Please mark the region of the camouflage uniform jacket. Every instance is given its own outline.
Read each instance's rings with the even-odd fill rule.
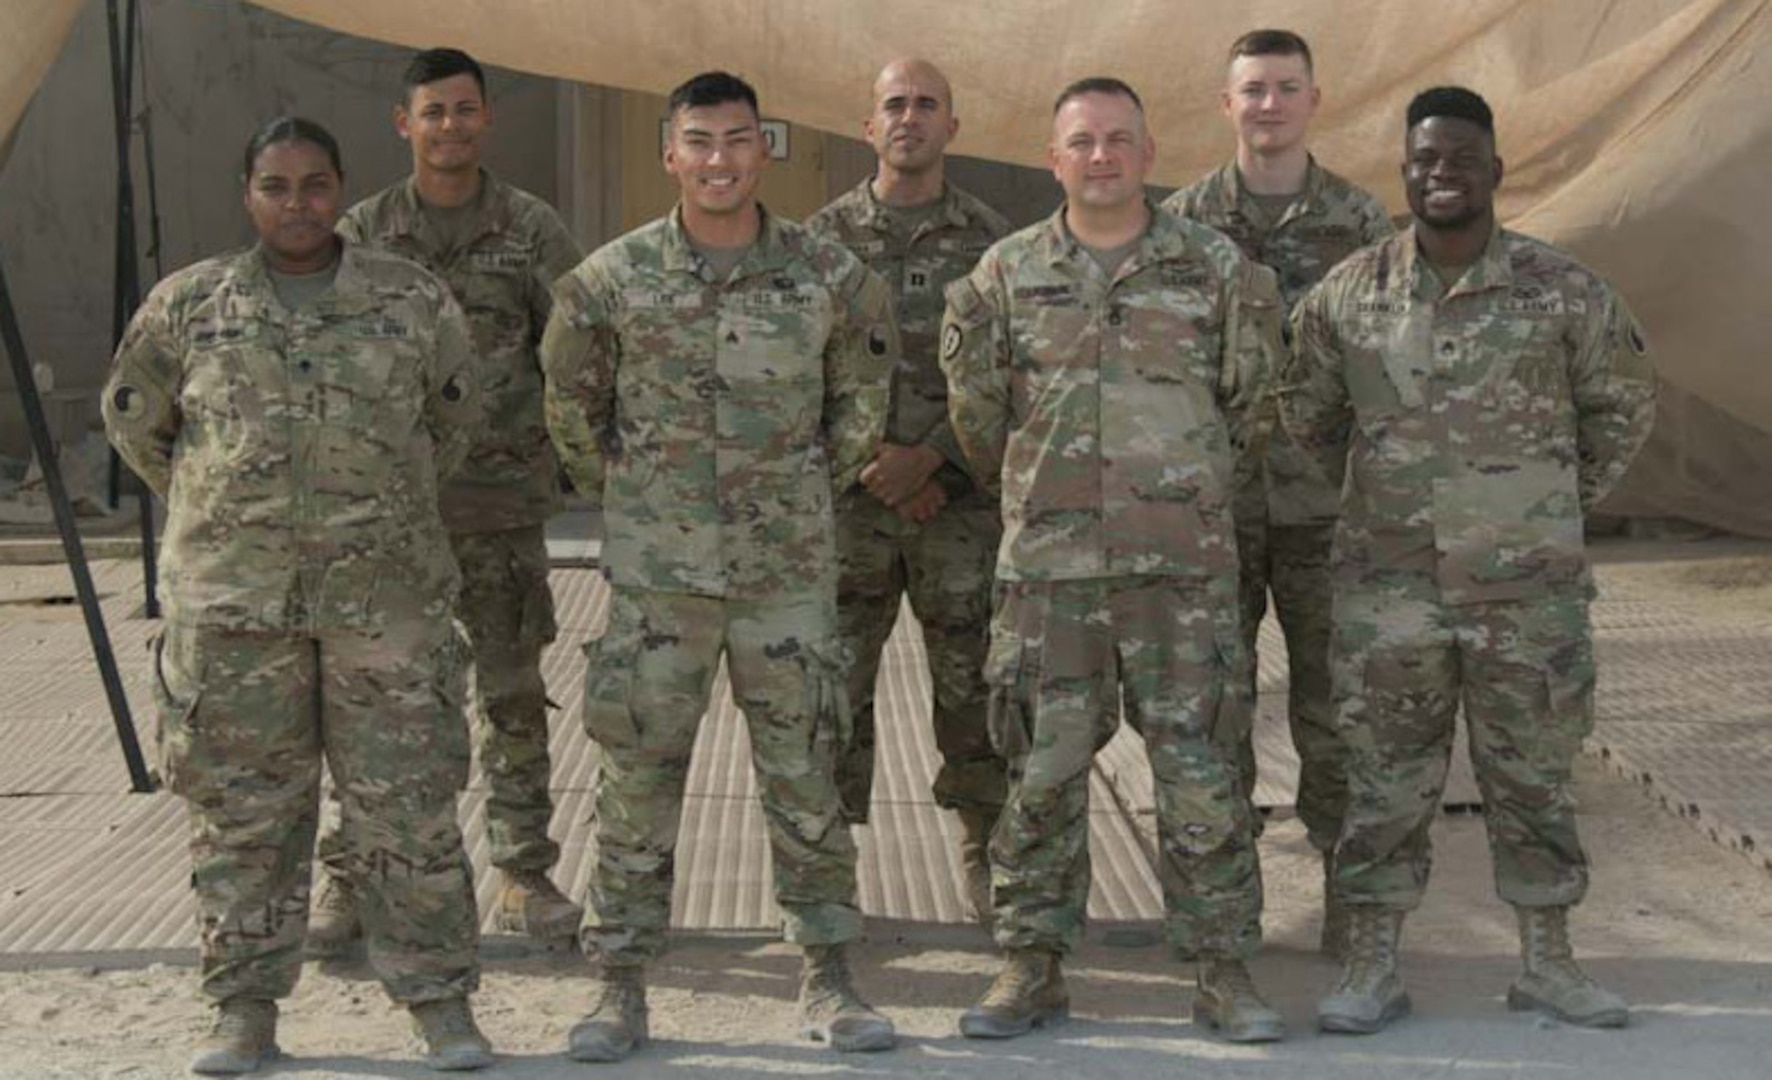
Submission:
[[[1280,347],[1278,297],[1272,272],[1243,258],[1229,240],[1207,228],[1151,207],[1151,226],[1111,281],[1066,229],[1062,206],[1050,219],[1016,233],[990,249],[970,276],[950,285],[942,349],[955,431],[981,482],[1000,495],[1005,530],[996,573],[1004,580],[1045,581],[1138,575],[1234,576],[1238,567],[1230,499],[1260,450],[1258,409]]]
[[[1547,244],[1497,228],[1483,254],[1448,291],[1417,250],[1414,228],[1357,254],[1332,271],[1293,313],[1295,348],[1279,392],[1282,417],[1301,446],[1319,456],[1328,476],[1348,474],[1335,548],[1338,582],[1380,582],[1390,573],[1418,574],[1437,581],[1443,600],[1457,604],[1592,592],[1582,535],[1584,514],[1615,485],[1648,435],[1653,416],[1654,378],[1640,331],[1622,299],[1599,277]]]
[[[808,230],[844,245],[886,281],[897,301],[895,313],[904,353],[891,378],[891,408],[886,439],[899,445],[929,445],[954,467],[938,474],[951,495],[963,494],[973,487],[964,474],[968,467],[948,421],[946,380],[938,363],[937,352],[947,284],[969,273],[987,248],[1011,230],[1008,221],[978,199],[950,184],[945,185],[940,214],[907,233],[873,194],[871,177],[805,221]]]
[[[543,343],[548,427],[577,489],[604,511],[604,571],[615,585],[719,597],[753,598],[775,594],[788,584],[835,590],[836,566],[832,496],[854,484],[884,433],[890,371],[899,351],[886,285],[845,249],[765,212],[758,240],[726,282],[716,282],[673,213],[601,247],[554,287],[555,309]]]
[[[102,403],[108,432],[121,455],[169,505],[163,552],[170,618],[189,624],[234,630],[311,634],[333,629],[361,630],[449,613],[458,576],[437,507],[439,478],[461,463],[478,429],[480,402],[468,330],[459,307],[439,279],[406,259],[345,243],[332,289],[295,314],[280,306],[257,248],[200,262],[158,284],[132,320],[117,353]]]
[[[1304,193],[1276,223],[1249,192],[1234,160],[1169,197],[1162,205],[1171,212],[1207,224],[1233,239],[1247,257],[1276,271],[1284,304],[1289,311],[1318,280],[1351,253],[1394,233],[1382,204],[1371,195],[1310,160]],[[1274,525],[1327,524],[1338,513],[1339,493],[1318,473],[1314,461],[1279,430],[1274,431],[1263,463],[1266,519]]]
[[[450,478],[442,493],[442,516],[450,532],[503,531],[541,523],[559,508],[557,462],[542,418],[542,379],[536,349],[548,317],[551,284],[580,260],[583,254],[555,212],[545,202],[482,171],[482,187],[472,241],[450,250],[428,224],[413,181],[409,177],[356,204],[338,223],[338,231],[351,240],[376,246],[418,262],[444,279],[467,315],[479,365],[486,420],[464,466]]]

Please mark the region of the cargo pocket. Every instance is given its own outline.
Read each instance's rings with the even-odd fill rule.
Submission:
[[[556,639],[558,629],[551,589],[544,571],[522,601],[519,626],[520,640],[527,644],[538,645],[550,643]]]
[[[644,635],[641,614],[619,596],[612,597],[608,623],[602,635],[585,643],[582,649],[586,658],[585,687],[582,721],[586,734],[600,745],[609,748],[634,749],[640,744],[640,731],[633,714],[632,705]]]
[[[440,707],[440,721],[435,731],[431,751],[440,769],[447,768],[447,773],[440,778],[443,785],[455,791],[465,790],[470,778],[472,756],[470,727],[467,708],[467,674],[472,655],[468,633],[460,620],[451,620],[447,634],[436,650],[433,691]]]
[[[842,642],[833,639],[817,643],[808,643],[800,653],[805,679],[805,701],[812,721],[810,737],[814,760],[833,760],[838,748],[847,747],[853,736],[853,721],[848,702],[847,676],[853,662],[850,652]]]
[[[1025,649],[1019,635],[993,632],[984,670],[984,677],[988,690],[986,727],[992,748],[1003,761],[1014,763],[1026,758],[1032,744],[1023,685],[1023,670],[1028,666]]]
[[[1594,726],[1594,694],[1596,674],[1591,642],[1583,640],[1578,646],[1571,661],[1560,669],[1548,668],[1543,672],[1548,708],[1534,743],[1534,757],[1545,766],[1565,771]]]
[[[166,654],[166,636],[174,629],[170,625],[151,641],[155,675],[153,693],[156,709],[156,762],[161,780],[169,791],[182,795],[186,793],[187,765],[190,758],[192,740],[195,736],[198,706],[202,695],[201,680],[191,674],[168,670]]]

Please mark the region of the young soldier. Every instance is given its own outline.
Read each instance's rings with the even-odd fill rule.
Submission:
[[[995,502],[972,481],[947,419],[947,386],[936,357],[945,286],[969,272],[985,249],[1010,230],[1002,216],[944,179],[945,147],[958,130],[950,86],[941,71],[925,60],[901,59],[885,66],[873,85],[874,107],[864,129],[877,155],[876,174],[808,220],[807,229],[845,245],[888,283],[893,292],[904,354],[893,372],[887,436],[861,475],[862,485],[838,499],[838,544],[842,565],[838,602],[843,638],[856,663],[848,678],[853,730],[839,766],[839,786],[850,823],[866,823],[874,775],[876,678],[882,651],[897,619],[905,594],[922,628],[933,688],[933,727],[943,762],[932,789],[937,805],[957,811],[962,833],[961,854],[969,901],[981,922],[990,915],[990,877],[986,846],[1003,802],[1004,768],[990,744],[985,724],[986,696],[982,675],[990,613],[991,572],[1000,533]]]
[[[1332,267],[1354,251],[1391,234],[1391,226],[1378,200],[1317,164],[1307,146],[1309,123],[1321,99],[1308,43],[1288,30],[1255,30],[1232,44],[1222,106],[1238,137],[1235,159],[1167,200],[1164,208],[1209,225],[1235,240],[1246,256],[1274,270],[1288,310]],[[1240,597],[1249,703],[1255,704],[1255,648],[1270,589],[1287,646],[1289,727],[1300,762],[1296,806],[1310,842],[1323,856],[1326,894],[1321,947],[1333,955],[1345,928],[1341,912],[1333,903],[1331,852],[1340,829],[1346,794],[1345,752],[1334,731],[1328,654],[1331,635],[1329,553],[1339,493],[1324,480],[1310,459],[1279,431],[1274,431],[1260,472],[1237,496]],[[1233,713],[1221,737],[1235,746],[1245,790],[1254,791],[1253,708]]]
[[[1151,206],[1142,186],[1156,151],[1135,92],[1117,79],[1088,79],[1068,87],[1056,101],[1050,159],[1067,201],[1052,217],[993,246],[970,276],[951,285],[941,347],[954,430],[982,485],[1000,494],[1004,532],[997,568],[1000,590],[988,664],[991,735],[1010,768],[1008,800],[990,846],[1002,972],[960,1025],[968,1037],[1007,1038],[1063,1016],[1069,1008],[1059,961],[1080,939],[1089,887],[1087,803],[1090,762],[1124,716],[1145,740],[1155,783],[1168,933],[1177,955],[1200,960],[1195,1015],[1236,1041],[1268,1041],[1282,1036],[1281,1017],[1260,998],[1243,961],[1259,946],[1261,898],[1250,807],[1229,754],[1212,736],[1222,710],[1240,692],[1232,496],[1258,450],[1257,412],[1279,344],[1278,297],[1271,272],[1247,260],[1220,234]]]
[[[582,914],[548,878],[559,853],[548,832],[552,812],[546,692],[540,670],[541,650],[556,634],[544,534],[545,520],[558,508],[557,463],[543,425],[538,345],[549,309],[549,285],[582,257],[556,213],[546,203],[494,177],[479,163],[494,117],[479,64],[457,49],[430,49],[416,54],[405,71],[403,101],[394,109],[394,126],[411,147],[413,175],[356,204],[338,223],[341,236],[415,260],[443,278],[467,314],[485,394],[486,422],[465,463],[442,490],[440,509],[463,580],[459,612],[473,650],[479,755],[488,790],[486,812],[492,863],[504,876],[494,916],[500,929],[550,940],[575,935]],[[336,954],[360,933],[355,899],[336,873],[337,832],[327,828],[320,841],[325,873],[310,929],[310,952]]]
[[[1525,973],[1509,988],[1508,1004],[1588,1026],[1623,1026],[1626,1003],[1589,980],[1572,958],[1565,915],[1587,890],[1586,860],[1576,835],[1571,762],[1591,724],[1595,675],[1587,611],[1593,588],[1583,544],[1584,515],[1612,488],[1650,432],[1655,381],[1640,332],[1621,298],[1604,281],[1560,251],[1497,226],[1492,195],[1503,174],[1487,103],[1467,89],[1442,87],[1419,94],[1408,107],[1404,181],[1413,227],[1341,263],[1308,295],[1293,316],[1295,346],[1280,402],[1286,426],[1332,479],[1347,474],[1336,541],[1334,666],[1337,721],[1350,749],[1348,813],[1336,851],[1336,884],[1350,927],[1339,981],[1318,1008],[1324,1030],[1371,1033],[1410,1009],[1396,963],[1404,913],[1418,905],[1429,873],[1429,828],[1444,788],[1456,712],[1463,706],[1502,898],[1517,908]]]
[[[755,193],[768,159],[753,89],[733,75],[698,74],[671,93],[665,166],[682,193],[673,213],[602,247],[559,283],[543,349],[548,427],[578,488],[605,512],[604,572],[614,589],[606,631],[588,645],[584,725],[603,750],[595,797],[595,845],[582,942],[602,974],[598,1002],[571,1034],[568,1054],[578,1060],[619,1061],[648,1038],[643,966],[664,947],[681,804],[695,737],[722,656],[748,725],[786,936],[806,950],[799,1005],[805,1034],[842,1050],[889,1049],[894,1026],[857,997],[846,966],[846,944],[859,936],[854,847],[839,806],[834,771],[847,714],[835,605],[838,568],[832,511],[833,497],[852,488],[884,433],[888,374],[898,352],[887,287],[849,252],[763,210]]]

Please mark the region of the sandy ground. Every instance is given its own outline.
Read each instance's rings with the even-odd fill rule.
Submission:
[[[1264,1048],[1224,1045],[1187,1020],[1191,974],[1163,954],[1153,926],[1097,926],[1068,966],[1075,1016],[1063,1027],[1009,1043],[987,1045],[959,1038],[954,1018],[982,991],[996,964],[989,941],[975,928],[876,924],[855,958],[861,987],[900,1027],[894,1053],[844,1058],[796,1040],[793,1002],[798,964],[794,950],[756,938],[685,938],[652,975],[653,1045],[621,1067],[579,1065],[561,1057],[566,1031],[588,1004],[587,970],[574,955],[532,952],[515,939],[490,940],[477,1013],[501,1055],[488,1077],[577,1077],[601,1070],[643,1077],[873,1075],[1007,1078],[1039,1073],[1107,1079],[1183,1072],[1201,1076],[1288,1078],[1447,1077],[1732,1080],[1772,1076],[1772,877],[1659,808],[1645,792],[1584,758],[1579,775],[1584,834],[1595,865],[1592,895],[1575,917],[1576,942],[1590,972],[1633,1002],[1633,1026],[1624,1032],[1592,1032],[1506,1011],[1502,995],[1517,966],[1511,911],[1494,898],[1481,818],[1450,816],[1436,825],[1436,872],[1427,902],[1405,930],[1405,969],[1417,1014],[1373,1037],[1322,1036],[1314,1031],[1314,1002],[1331,981],[1334,967],[1315,953],[1321,873],[1296,821],[1273,822],[1261,844],[1268,890],[1267,947],[1255,964],[1258,979],[1292,1026],[1289,1041]],[[106,958],[104,966],[21,970],[19,957],[0,957],[0,1080],[114,1077],[148,1080],[182,1075],[190,1046],[207,1023],[190,966],[128,956]],[[286,1009],[280,1035],[287,1055],[267,1075],[307,1079],[433,1076],[413,1058],[403,1018],[364,971],[310,968]],[[1721,620],[1772,620],[1772,546],[1671,545],[1625,545],[1600,552],[1601,579],[1698,603]]]
[[[1581,774],[1584,825],[1595,868],[1592,897],[1576,914],[1577,942],[1591,972],[1632,1000],[1635,1026],[1623,1032],[1590,1032],[1507,1012],[1501,998],[1516,966],[1511,913],[1493,897],[1481,819],[1453,816],[1436,827],[1437,867],[1428,902],[1406,927],[1405,967],[1417,1014],[1377,1037],[1322,1036],[1313,1031],[1314,1001],[1332,979],[1333,967],[1313,952],[1321,877],[1296,821],[1275,822],[1262,842],[1269,893],[1268,946],[1255,965],[1259,980],[1292,1025],[1289,1041],[1269,1047],[1226,1046],[1187,1020],[1192,979],[1156,945],[1153,926],[1100,926],[1068,967],[1076,1016],[1064,1027],[1005,1044],[980,1044],[956,1036],[955,1016],[980,993],[995,965],[983,932],[958,927],[874,926],[856,965],[863,990],[898,1023],[901,1041],[895,1053],[845,1058],[796,1041],[792,1003],[798,961],[792,949],[753,938],[684,940],[660,963],[652,981],[654,1045],[615,1070],[642,1077],[860,1075],[1020,1077],[1034,1072],[1128,1078],[1182,1070],[1203,1076],[1356,1077],[1759,1078],[1772,1055],[1772,878],[1660,810],[1637,789],[1586,761]],[[0,971],[0,1078],[177,1077],[205,1021],[190,967],[118,959],[117,967]],[[311,967],[285,1011],[277,1076],[327,1078],[432,1076],[412,1058],[404,1022],[364,972]],[[478,1012],[501,1057],[487,1077],[575,1077],[597,1069],[561,1058],[566,1031],[588,1004],[587,971],[572,955],[530,953],[509,939],[490,941]]]

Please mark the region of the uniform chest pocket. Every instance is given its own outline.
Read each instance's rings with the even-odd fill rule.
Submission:
[[[269,335],[256,323],[210,324],[195,326],[189,336],[185,375],[180,392],[180,407],[186,421],[181,432],[182,454],[217,464],[236,463],[253,457],[271,437],[266,425],[266,401],[276,399],[282,391],[281,360],[272,347]]]
[[[1109,307],[1104,323],[1104,336],[1117,351],[1133,360],[1130,366],[1143,381],[1156,385],[1196,387],[1211,393],[1217,386],[1222,346],[1221,328],[1212,318],[1212,306],[1203,294],[1191,289],[1177,293],[1134,295]]]
[[[817,290],[803,287],[748,291],[723,298],[715,331],[719,374],[730,383],[753,382],[765,385],[801,382],[822,377],[824,351],[834,328],[833,311]]]

